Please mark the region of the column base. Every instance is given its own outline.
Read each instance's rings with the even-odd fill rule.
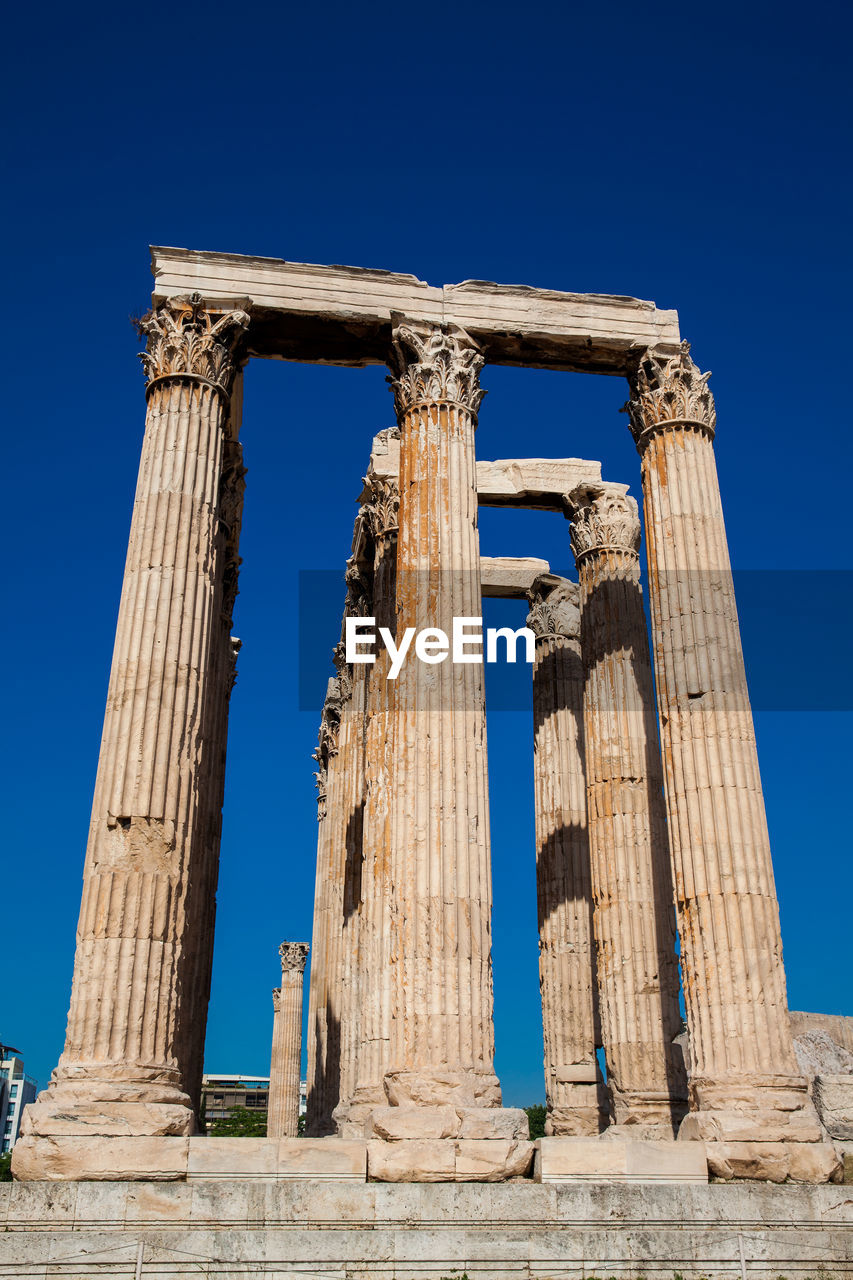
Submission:
[[[674,1139],[687,1110],[687,1099],[674,1097],[669,1091],[661,1090],[652,1091],[620,1090],[611,1083],[609,1087],[612,1106],[613,1122],[608,1129],[631,1129],[637,1138],[662,1139]]]
[[[197,1129],[189,1095],[169,1081],[131,1081],[114,1078],[96,1078],[82,1071],[73,1077],[53,1081],[26,1110],[21,1128],[22,1135],[46,1137],[182,1137],[191,1136]]]
[[[546,1118],[544,1129],[546,1136],[582,1137],[598,1137],[607,1127],[607,1117],[593,1107],[579,1108],[555,1108]]]
[[[384,1091],[380,1085],[372,1088],[357,1089],[350,1102],[338,1104],[333,1113],[337,1129],[337,1137],[344,1139],[364,1139],[366,1135],[369,1136],[367,1127],[372,1113],[379,1108],[386,1108],[388,1104]]]
[[[711,1174],[723,1180],[740,1179],[818,1183],[842,1180],[844,1165],[832,1145],[826,1142],[804,1078],[797,1076],[761,1075],[737,1079],[695,1079],[690,1082],[691,1111],[680,1125],[678,1140],[704,1140]]]
[[[636,1120],[625,1123],[610,1123],[602,1132],[600,1136],[603,1140],[631,1141],[636,1142],[675,1142],[680,1128],[669,1120],[662,1123],[646,1123]]]
[[[727,1080],[693,1079],[689,1085],[691,1110],[681,1123],[678,1138],[711,1142],[773,1142],[816,1143],[823,1137],[815,1108],[809,1096],[807,1083],[803,1077],[767,1075]]]
[[[466,1107],[500,1107],[502,1099],[499,1081],[495,1073],[460,1070],[425,1069],[420,1071],[406,1069],[388,1072],[383,1082],[388,1102],[392,1106],[437,1106],[446,1105]]]
[[[609,1122],[609,1111],[606,1087],[602,1079],[592,1083],[572,1083],[559,1085],[559,1102],[550,1107],[545,1122],[545,1132],[547,1136],[586,1137],[595,1137],[606,1128]]]

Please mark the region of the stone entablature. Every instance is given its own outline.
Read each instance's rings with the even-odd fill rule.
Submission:
[[[490,363],[626,374],[646,348],[677,349],[680,339],[677,313],[634,298],[558,292],[554,290],[471,281],[434,287],[411,275],[361,268],[292,263],[277,259],[156,247],[151,250],[155,304],[177,295],[202,294],[210,304],[230,305],[251,298],[253,319],[249,350],[254,356],[355,365],[387,363],[395,315],[414,323],[457,326],[470,334]]]

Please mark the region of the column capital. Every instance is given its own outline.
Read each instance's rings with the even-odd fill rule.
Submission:
[[[701,373],[690,356],[690,344],[684,341],[674,355],[666,355],[651,349],[647,350],[629,381],[631,397],[622,410],[628,414],[632,434],[641,452],[647,438],[657,431],[678,427],[691,427],[702,430],[713,438],[716,425],[716,416],[713,395],[707,385],[711,372]]]
[[[246,310],[238,309],[223,311],[218,308],[208,308],[200,294],[194,293],[188,297],[172,297],[148,313],[138,324],[139,333],[147,337],[147,350],[139,354],[150,388],[162,379],[178,377],[207,384],[228,396],[235,373],[242,363],[241,346],[251,318]]]
[[[337,674],[337,681],[341,703],[345,703],[352,697],[353,689],[352,667],[346,662],[346,645],[343,639],[335,647],[332,654],[333,661]]]
[[[571,521],[570,532],[571,546],[577,562],[593,552],[614,551],[638,556],[640,541],[640,525],[637,502],[627,495],[627,485],[602,483],[577,486],[565,499],[568,517]]]
[[[363,479],[364,487],[361,510],[369,533],[375,543],[386,535],[397,532],[399,515],[399,485],[396,479],[370,474]]]
[[[347,561],[344,577],[346,587],[345,616],[356,617],[364,617],[369,615],[371,611],[371,583],[369,575],[355,557],[351,556]]]
[[[304,972],[308,954],[310,949],[309,944],[304,942],[290,942],[284,941],[279,948],[279,954],[281,958],[282,973],[290,971]]]
[[[330,757],[336,755],[343,700],[339,678],[333,677],[328,680],[326,697],[323,706],[318,737],[318,746],[312,757],[318,761],[324,773]]]
[[[479,373],[485,362],[477,343],[459,326],[410,322],[397,313],[392,313],[392,345],[387,364],[392,373],[388,378],[399,416],[420,404],[451,401],[469,411],[475,418],[485,392],[479,387]]]
[[[559,636],[572,639],[580,639],[579,587],[569,580],[553,574],[541,574],[532,583],[526,595],[531,607],[525,623],[540,638]]]
[[[328,780],[328,772],[327,765],[318,748],[313,754],[313,758],[318,762],[319,768],[314,774],[318,808],[317,817],[319,823],[326,817],[326,807]]]
[[[242,648],[242,639],[233,635],[229,637],[228,656],[228,662],[226,678],[226,685],[227,693],[229,698],[237,679],[237,665],[240,652]]]

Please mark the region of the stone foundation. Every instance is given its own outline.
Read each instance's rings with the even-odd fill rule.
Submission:
[[[320,1280],[442,1280],[467,1274],[470,1280],[588,1280],[593,1276],[632,1280],[639,1275],[670,1280],[676,1272],[686,1280],[804,1280],[812,1276],[853,1276],[853,1198],[849,1187],[740,1186],[562,1185],[449,1186],[246,1181],[229,1182],[0,1184],[0,1275],[32,1280],[57,1277],[169,1279],[187,1276],[235,1280],[257,1275]]]
[[[704,1144],[666,1140],[573,1138],[544,1138],[537,1142],[534,1176],[537,1182],[654,1183],[708,1183],[708,1171]]]

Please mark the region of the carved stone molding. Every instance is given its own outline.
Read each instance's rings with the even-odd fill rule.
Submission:
[[[540,638],[557,635],[577,640],[580,636],[579,587],[567,579],[551,574],[541,574],[533,582],[527,594],[531,606],[526,625]]]
[[[318,763],[319,767],[314,775],[317,792],[317,802],[318,810],[317,815],[318,823],[326,817],[326,808],[328,777],[327,765],[319,749],[313,753],[313,757]]]
[[[392,348],[388,363],[392,375],[387,379],[393,392],[398,417],[419,404],[438,402],[452,402],[465,408],[475,416],[485,393],[479,386],[479,372],[485,362],[477,345],[463,329],[453,325],[410,324],[394,316]]]
[[[337,681],[341,703],[347,702],[351,697],[353,691],[352,668],[346,661],[346,647],[343,639],[335,647],[333,651],[333,661],[337,674]]]
[[[195,293],[186,298],[171,298],[147,315],[139,324],[139,332],[147,337],[147,350],[140,355],[149,385],[161,378],[186,375],[208,382],[227,394],[230,390],[234,375],[241,363],[239,350],[250,319],[248,313],[242,310],[220,311],[207,310],[200,294]]]
[[[625,552],[637,555],[640,543],[640,525],[637,502],[627,494],[627,486],[614,484],[592,484],[577,487],[566,498],[567,515],[571,522],[570,529],[571,546],[577,562],[592,552],[611,551]]]
[[[354,558],[350,557],[347,562],[344,578],[347,590],[345,605],[345,615],[352,617],[365,617],[370,615],[372,606],[371,593],[371,583],[369,575],[365,573],[364,569]]]
[[[291,971],[304,972],[307,958],[310,948],[308,943],[302,942],[290,942],[284,941],[279,948],[279,954],[281,958],[282,972]]]
[[[339,678],[331,678],[328,684],[327,693],[322,712],[317,747],[314,757],[324,770],[330,757],[337,755],[337,742],[343,701]]]
[[[238,637],[230,636],[229,639],[228,662],[227,676],[226,680],[227,686],[227,695],[230,696],[237,679],[237,667],[238,659],[242,646],[242,641]]]
[[[398,529],[399,504],[400,498],[398,481],[391,479],[387,479],[374,475],[369,475],[363,479],[366,495],[361,508],[369,533],[375,542]]]
[[[690,356],[690,344],[684,341],[675,355],[666,357],[649,350],[642,359],[635,374],[629,380],[631,396],[623,411],[628,412],[631,430],[638,447],[654,431],[674,426],[690,426],[698,428],[713,436],[717,424],[713,395],[707,385],[711,372],[701,373]]]

